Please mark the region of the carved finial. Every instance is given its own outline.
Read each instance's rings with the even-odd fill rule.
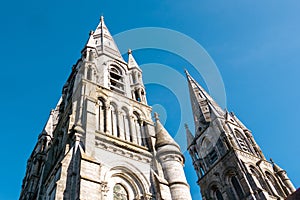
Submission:
[[[105,16],[101,15],[100,20],[102,23],[104,21],[104,17]]]
[[[89,33],[89,35],[93,35],[94,33],[94,31],[92,29]]]
[[[158,121],[159,121],[159,114],[156,112],[155,111],[154,116],[155,120]]]
[[[271,163],[274,164],[274,162],[272,158],[270,158]]]
[[[128,54],[132,54],[132,50],[130,49],[128,49]]]

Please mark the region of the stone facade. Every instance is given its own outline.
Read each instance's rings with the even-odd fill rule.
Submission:
[[[177,200],[190,200],[191,196],[183,169],[184,159],[179,147],[162,125],[156,114],[154,123],[151,116],[151,107],[147,106],[146,93],[142,78],[142,72],[135,60],[131,51],[128,51],[128,62],[124,61],[102,17],[96,30],[91,32],[88,41],[81,52],[82,56],[73,67],[70,75],[62,90],[62,95],[55,109],[51,111],[50,116],[27,163],[26,175],[23,181],[20,200],[88,199],[99,200],[148,200],[152,199]]]
[[[194,167],[198,177],[198,183],[200,187],[203,200],[209,200],[213,199],[220,200],[240,200],[244,199],[255,200],[263,200],[284,199],[295,190],[285,171],[272,161],[267,161],[260,148],[255,141],[251,132],[234,114],[223,110],[186,71],[188,81],[195,126],[195,137],[186,126],[188,146],[188,150],[192,158]]]

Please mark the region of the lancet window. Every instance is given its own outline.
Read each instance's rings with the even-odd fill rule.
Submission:
[[[103,99],[99,98],[98,101],[98,130],[101,132],[106,132],[106,110],[105,103]]]
[[[118,120],[118,116],[117,107],[113,104],[111,104],[110,108],[111,114],[110,112],[111,116],[111,129],[112,135],[118,137],[119,135]]]

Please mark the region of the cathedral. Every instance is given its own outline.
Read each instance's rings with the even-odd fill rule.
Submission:
[[[62,89],[62,94],[56,106],[50,113],[49,117],[27,162],[26,172],[22,185],[20,200],[90,199],[96,200],[192,200],[190,191],[183,168],[185,160],[179,146],[160,122],[159,115],[155,112],[152,120],[152,108],[147,104],[146,93],[142,77],[142,72],[129,49],[127,61],[124,60],[101,16],[100,22],[95,31],[91,31],[88,39],[81,53],[81,57],[73,67],[72,71]],[[253,138],[251,133],[238,119],[234,114],[223,110],[186,71],[195,125],[195,135],[186,127],[188,150],[192,158],[203,200],[279,199],[284,199],[295,190],[285,171],[273,162],[267,161]]]
[[[195,137],[186,126],[187,143],[189,153],[193,161],[193,165],[198,177],[198,184],[201,189],[202,200],[208,200],[212,199],[219,200],[275,200],[284,199],[295,191],[295,188],[288,177],[285,170],[279,167],[273,160],[267,161],[259,146],[256,143],[250,130],[231,112],[224,111],[190,75],[186,72],[188,82],[195,127]]]

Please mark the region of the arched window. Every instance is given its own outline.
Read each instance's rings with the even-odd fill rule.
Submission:
[[[144,102],[146,102],[145,93],[143,89],[141,89],[141,94],[140,98],[141,96],[141,101]]]
[[[135,100],[139,102],[141,102],[141,100],[140,95],[138,90],[137,88],[134,92]]]
[[[119,135],[118,123],[117,110],[115,106],[113,105],[112,104],[110,109],[111,111],[111,129],[112,135],[118,137]]]
[[[99,105],[98,112],[98,130],[102,132],[106,132],[106,111],[105,104],[104,100],[100,98],[98,101],[98,107]]]
[[[243,191],[237,178],[235,177],[237,176],[232,176],[231,179],[231,183],[235,191],[235,192],[239,199],[242,199],[244,196]]]
[[[243,136],[239,131],[235,130],[235,133],[236,139],[241,149],[244,151],[251,153],[250,149],[248,145],[245,137],[243,137]]]
[[[282,190],[278,183],[278,181],[268,172],[266,172],[267,181],[268,181],[270,186],[272,189],[273,193],[277,194],[282,197],[285,197],[285,195],[284,195]]]
[[[218,188],[215,192],[216,199],[219,200],[224,200],[222,194]]]
[[[116,65],[111,65],[110,68],[109,72],[110,84],[110,89],[118,92],[123,94],[124,92],[124,80],[122,72]]]
[[[273,195],[270,189],[260,174],[255,168],[256,167],[250,166],[250,170],[252,175],[253,180],[256,184],[256,185],[261,187],[262,189],[266,190],[269,194]]]
[[[113,189],[113,200],[129,200],[128,193],[124,187],[120,184],[116,184]]]

